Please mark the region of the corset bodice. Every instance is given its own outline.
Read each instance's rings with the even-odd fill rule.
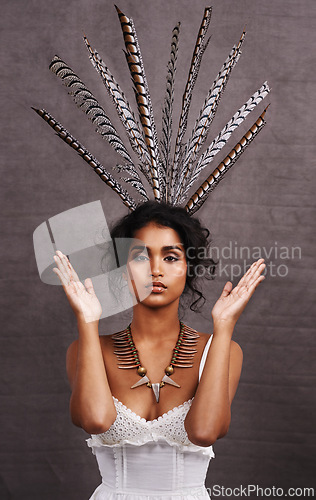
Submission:
[[[91,500],[116,499],[127,500],[169,498],[188,498],[196,499],[209,498],[204,483],[210,459],[215,456],[212,447],[203,447],[197,446],[190,441],[184,426],[185,419],[194,398],[189,400],[165,413],[156,419],[148,421],[135,413],[113,396],[117,414],[116,420],[106,432],[95,435],[86,440],[97,460],[102,479],[102,483],[92,495]],[[212,337],[211,336],[202,354],[199,373],[200,379]]]

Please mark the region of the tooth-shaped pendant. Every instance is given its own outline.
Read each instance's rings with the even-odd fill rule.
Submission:
[[[136,382],[132,387],[131,385],[131,388],[135,388],[148,383],[149,382],[151,381],[149,379],[146,375]]]
[[[152,385],[152,389],[154,393],[157,403],[159,402],[160,383],[153,383]]]
[[[168,375],[164,375],[163,380],[162,378],[162,382],[172,385],[176,387],[179,387],[180,389],[180,385],[173,381]]]

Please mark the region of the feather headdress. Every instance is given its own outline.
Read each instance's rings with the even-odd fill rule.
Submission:
[[[124,161],[112,168],[117,171],[126,175],[120,179],[135,188],[141,199],[135,200],[100,162],[44,109],[34,109],[55,131],[57,135],[73,148],[95,171],[105,183],[115,191],[130,210],[134,210],[139,203],[148,200],[149,196],[143,183],[142,176],[146,179],[152,189],[155,200],[167,202],[171,205],[184,205],[190,216],[200,208],[210,193],[244,151],[248,145],[264,126],[265,110],[220,164],[207,173],[207,177],[193,194],[189,193],[216,155],[225,146],[231,135],[247,116],[266,96],[270,90],[266,81],[241,107],[201,154],[201,149],[206,140],[219,103],[227,84],[232,71],[239,59],[246,32],[243,32],[239,41],[232,49],[211,86],[188,140],[184,141],[192,96],[203,56],[211,38],[206,38],[212,12],[212,8],[206,6],[193,52],[188,77],[182,99],[182,105],[175,143],[174,155],[171,157],[172,123],[174,88],[180,29],[179,22],[172,31],[171,52],[167,68],[167,83],[162,115],[162,140],[158,140],[151,100],[142,57],[133,20],[125,15],[116,7],[121,25],[125,46],[125,56],[132,79],[138,114],[137,118],[115,78],[96,50],[92,48],[87,38],[84,38],[91,63],[99,74],[111,98],[128,137],[131,148],[137,157],[138,163],[134,162],[122,140],[106,113],[93,94],[67,64],[56,55],[53,59],[49,67],[64,83],[77,106],[81,109],[96,126],[96,132],[106,139]]]

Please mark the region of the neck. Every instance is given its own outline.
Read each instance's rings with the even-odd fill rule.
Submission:
[[[154,343],[158,341],[172,340],[176,341],[179,334],[180,327],[180,323],[178,315],[178,303],[171,304],[166,308],[152,309],[145,307],[140,303],[133,307],[133,319],[131,325],[132,334],[135,341],[151,341]]]

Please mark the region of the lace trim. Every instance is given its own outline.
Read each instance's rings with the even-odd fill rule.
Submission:
[[[122,402],[113,396],[112,396],[114,401],[122,407],[123,407],[126,412],[134,416],[138,420],[145,423],[150,424],[154,422],[156,422],[162,419],[166,416],[171,414],[177,410],[180,409],[180,410],[188,405],[190,407],[194,399],[194,397],[177,406],[159,416],[155,419],[151,420],[147,420],[137,414],[129,408],[125,406]]]
[[[95,454],[94,447],[110,447],[114,448],[121,447],[126,444],[137,446],[145,445],[146,443],[162,441],[183,451],[199,452],[212,458],[215,457],[212,447],[200,447],[190,442],[184,427],[184,420],[194,398],[192,398],[177,406],[153,420],[148,420],[138,415],[113,396],[113,398],[117,411],[117,418],[110,428],[105,432],[97,435],[92,434],[90,439],[86,440],[88,446],[92,448],[92,452]]]

